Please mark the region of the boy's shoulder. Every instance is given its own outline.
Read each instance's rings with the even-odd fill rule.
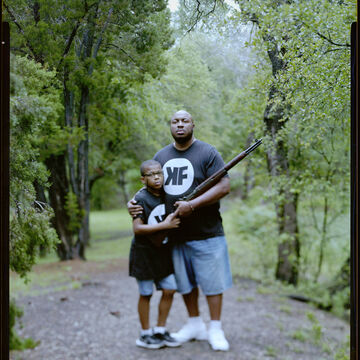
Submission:
[[[135,198],[136,201],[139,202],[149,205],[151,208],[151,206],[155,206],[159,203],[163,202],[164,200],[162,196],[156,196],[154,195],[145,188],[142,188],[136,193],[134,198]]]
[[[136,193],[134,197],[136,201],[145,201],[150,199],[154,196],[145,188],[142,188]]]

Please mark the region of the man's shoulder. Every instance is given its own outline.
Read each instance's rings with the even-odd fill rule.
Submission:
[[[212,145],[203,141],[197,139],[194,143],[195,146],[200,147],[207,150],[216,150],[216,148]]]
[[[162,155],[163,154],[168,152],[168,151],[173,149],[173,144],[171,144],[173,143],[169,144],[165,146],[161,149],[154,155],[154,160],[157,157]]]

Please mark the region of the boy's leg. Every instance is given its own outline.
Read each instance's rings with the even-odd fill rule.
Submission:
[[[167,318],[172,304],[173,298],[177,288],[176,282],[174,274],[171,274],[166,277],[155,283],[158,290],[162,290],[162,296],[159,303],[158,310],[158,318],[157,327],[165,327]]]
[[[176,347],[181,345],[181,343],[175,340],[169,333],[166,329],[166,323],[168,316],[173,300],[174,295],[176,291],[176,283],[175,278],[173,274],[172,274],[157,283],[157,288],[162,290],[162,296],[159,303],[158,310],[158,318],[157,325],[154,329],[154,336],[162,341],[167,346],[172,347]]]
[[[139,318],[142,330],[146,330],[150,328],[149,322],[149,318],[150,304],[151,295],[143,296],[145,295],[140,295],[139,297],[138,306],[138,310]]]
[[[172,304],[175,291],[175,290],[162,289],[162,296],[159,303],[158,310],[158,317],[157,326],[160,327],[165,327],[167,318]]]
[[[141,326],[140,337],[136,341],[136,345],[142,347],[150,349],[157,349],[163,346],[163,342],[159,339],[155,338],[152,333],[152,329],[150,327],[149,320],[150,304],[150,300],[152,295],[153,285],[153,281],[149,280],[142,281],[137,279],[140,294],[138,304],[138,310],[139,318]]]

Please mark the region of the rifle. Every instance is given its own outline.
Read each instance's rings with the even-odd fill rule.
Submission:
[[[221,178],[226,175],[228,171],[242,160],[254,150],[262,143],[262,139],[256,140],[255,138],[255,143],[251,146],[239,154],[229,162],[222,168],[205,180],[200,184],[189,194],[180,199],[184,201],[189,201],[195,198],[203,193],[220,181]]]
[[[256,140],[255,138],[255,143],[245,150],[239,154],[229,162],[221,169],[216,172],[200,184],[189,194],[179,199],[183,201],[189,201],[195,198],[203,193],[219,182],[222,177],[226,175],[228,171],[242,160],[254,150],[262,143],[262,139]],[[150,236],[150,240],[157,246],[161,246],[165,237],[166,237],[167,231],[161,232]]]

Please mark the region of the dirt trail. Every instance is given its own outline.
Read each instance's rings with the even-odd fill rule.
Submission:
[[[136,310],[138,293],[135,281],[127,276],[127,260],[110,263],[107,267],[100,269],[93,263],[72,262],[72,276],[79,281],[79,288],[48,292],[43,295],[18,297],[17,303],[23,307],[24,313],[22,320],[23,327],[17,330],[20,336],[32,338],[40,343],[35,349],[11,353],[11,360],[142,360],[150,359],[179,360],[197,359],[202,360],[216,359],[257,360],[275,359],[288,360],[333,360],[336,350],[349,333],[349,324],[328,313],[276,294],[265,294],[257,290],[259,285],[254,281],[243,279],[236,280],[234,286],[224,294],[223,307],[223,328],[230,344],[230,352],[213,352],[206,341],[194,341],[173,349],[147,350],[136,347],[135,343],[139,330],[138,319]],[[168,321],[168,329],[176,332],[187,318],[185,308],[180,295],[176,294]],[[316,328],[306,315],[313,312],[321,327],[321,341],[316,345]],[[152,298],[151,319],[154,325],[160,292],[156,292]],[[200,295],[200,308],[204,319],[207,323],[209,319],[205,297]],[[36,266],[35,271],[53,271],[52,267],[61,265]]]

